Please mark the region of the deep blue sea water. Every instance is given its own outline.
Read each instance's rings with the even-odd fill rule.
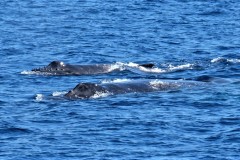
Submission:
[[[2,0],[0,4],[0,61],[0,159],[114,159],[212,159],[233,160],[240,159],[240,2],[236,0],[131,0],[124,1],[104,0],[37,0]],[[173,91],[145,93],[133,93],[78,100],[69,100],[62,98],[49,98],[71,89],[80,82],[89,82],[100,83],[104,81],[109,81],[131,79],[164,79],[179,80],[195,79],[202,76],[212,77],[213,81],[201,86],[183,88]],[[29,70],[49,64],[52,60],[60,60],[71,64],[126,63],[153,63],[160,69],[172,71],[163,73],[135,72],[127,70],[99,75],[71,76],[51,76],[31,74],[27,74]]]

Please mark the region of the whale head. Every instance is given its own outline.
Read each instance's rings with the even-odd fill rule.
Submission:
[[[58,61],[54,61],[52,62],[47,66],[41,68],[33,69],[32,70],[32,71],[43,72],[59,71],[63,71],[64,70],[66,65],[65,66],[64,62]]]
[[[73,99],[78,98],[83,98],[81,99],[88,98],[89,98],[96,94],[98,92],[103,92],[105,91],[104,88],[96,84],[90,83],[82,83],[78,84],[75,88],[71,90],[66,94],[65,93],[65,97]]]

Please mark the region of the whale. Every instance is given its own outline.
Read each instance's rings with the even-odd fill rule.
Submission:
[[[88,83],[90,82],[84,83],[80,83],[78,84],[72,89],[65,94],[64,97],[71,99],[85,99],[94,97],[97,95],[105,95],[103,94],[110,95],[122,94],[131,93],[142,93],[149,92],[164,91],[175,90],[179,88],[184,86],[187,87],[195,86],[203,83],[201,82],[190,81],[174,80],[131,80],[127,82],[111,83]]]
[[[31,71],[32,71],[35,73],[50,75],[87,75],[100,74],[109,73],[115,71],[120,71],[121,69],[121,67],[117,66],[118,67],[114,66],[116,64],[95,64],[83,65],[79,65],[65,64],[64,62],[60,61],[53,61],[44,67],[32,69]],[[153,68],[154,66],[154,64],[148,63],[150,64],[140,64],[136,67]]]

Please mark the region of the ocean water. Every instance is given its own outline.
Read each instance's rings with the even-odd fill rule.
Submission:
[[[37,1],[3,0],[0,4],[0,61],[0,159],[8,160],[23,159],[123,159],[208,159],[233,160],[240,159],[240,21],[240,2],[233,0],[131,0],[124,1],[102,0],[95,1],[91,0],[41,0]],[[130,80],[146,79],[157,80],[197,80],[208,81],[208,77],[211,82],[204,82],[203,86],[185,87],[172,91],[163,91],[147,93],[133,93],[117,95],[106,95],[96,96],[89,99],[70,100],[59,97],[81,82],[103,83],[110,82],[124,82]],[[31,74],[30,69],[44,66],[55,60],[60,60],[70,64],[130,64],[153,63],[157,66],[151,72],[133,69],[124,69],[119,72],[112,72],[108,74],[75,76],[58,76]]]

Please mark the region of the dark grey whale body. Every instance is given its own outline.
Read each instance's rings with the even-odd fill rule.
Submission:
[[[113,64],[102,64],[84,65],[77,65],[65,64],[64,62],[58,61],[54,61],[49,64],[49,65],[42,68],[34,69],[31,70],[37,73],[41,73],[49,75],[82,75],[99,74],[108,73],[113,71],[120,70],[120,68],[114,67],[113,68]],[[153,64],[141,64],[143,65],[139,65],[139,66],[147,68],[151,68],[155,65]]]
[[[136,80],[138,81],[134,80],[133,81],[121,83],[105,83],[101,84],[87,83],[79,83],[75,88],[71,90],[66,94],[64,96],[71,99],[75,99],[79,98],[82,99],[86,98],[90,98],[97,94],[102,94],[106,93],[112,95],[118,94],[133,93],[137,93],[142,92],[142,93],[146,92],[163,91],[174,89],[176,89],[182,86],[188,86],[186,87],[194,86],[198,84],[198,82],[190,81],[171,81],[151,80],[146,80],[142,81]]]

